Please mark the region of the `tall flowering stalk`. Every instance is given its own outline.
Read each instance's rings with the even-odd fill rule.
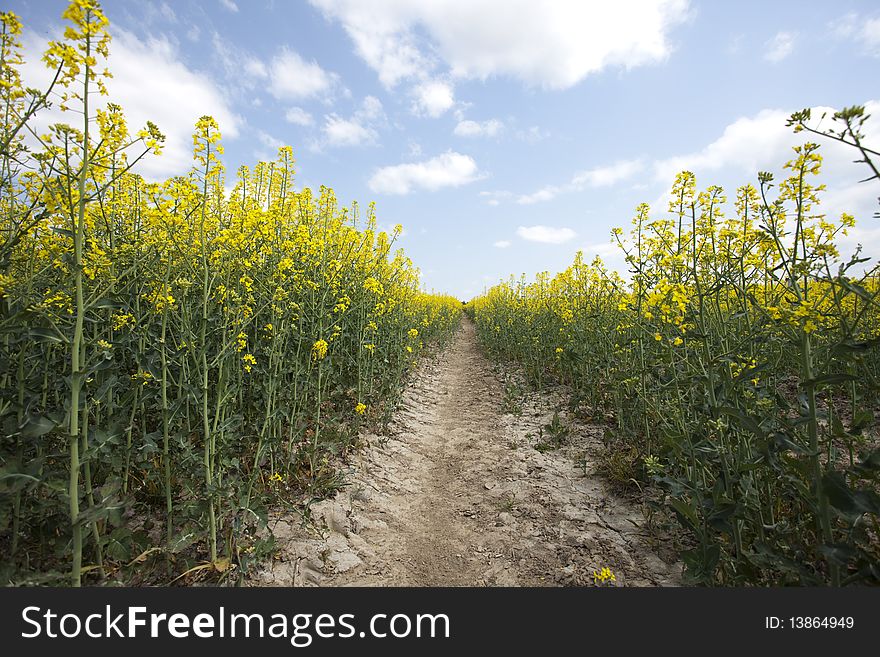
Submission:
[[[609,422],[608,447],[600,468],[621,485],[654,480],[664,491],[667,510],[678,519],[691,545],[681,553],[691,578],[703,584],[840,584],[878,580],[880,553],[875,534],[880,506],[875,423],[868,409],[877,401],[875,382],[880,371],[880,315],[878,270],[858,254],[845,261],[835,244],[855,223],[849,214],[830,222],[819,209],[822,186],[813,182],[822,167],[817,145],[809,143],[797,148],[776,193],[771,173],[759,175],[759,189],[747,184],[736,191],[733,216],[725,216],[726,196],[717,185],[698,193],[694,174],[684,171],[675,178],[667,216],[655,216],[645,203],[637,207],[629,240],[619,228],[612,232],[629,267],[629,281],[607,271],[600,259],[587,266],[579,253],[572,267],[550,279],[542,273],[532,283],[512,281],[491,288],[469,306],[482,340],[496,357],[519,361],[536,384],[553,375],[572,386],[574,407]],[[859,113],[854,110],[841,114],[848,140]]]
[[[281,148],[275,160],[241,168],[227,193],[219,125],[207,114],[194,126],[193,170],[160,183],[148,183],[134,172],[138,160],[161,149],[162,135],[152,123],[130,136],[120,106],[95,104],[95,90],[103,92],[109,42],[107,21],[96,1],[74,0],[64,14],[71,25],[63,41],[51,43],[44,59],[55,73],[54,93],[30,95],[21,85],[20,22],[11,14],[0,14],[0,108],[4,113],[0,141],[0,354],[0,388],[0,543],[12,548],[0,574],[8,582],[51,582],[66,561],[65,581],[74,584],[140,577],[165,583],[182,574],[228,579],[250,568],[272,550],[267,521],[270,504],[307,511],[308,505],[341,485],[340,462],[355,445],[359,426],[381,423],[393,407],[405,375],[425,348],[449,338],[460,319],[460,301],[421,290],[418,271],[403,254],[390,252],[396,235],[378,231],[372,209],[363,225],[356,207],[340,208],[333,189],[296,188],[292,148]],[[22,132],[34,133],[32,117],[57,96],[82,128],[56,124],[28,151],[22,147]]]

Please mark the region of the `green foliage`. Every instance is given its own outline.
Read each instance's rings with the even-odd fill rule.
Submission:
[[[858,252],[847,260],[839,255],[835,241],[855,224],[851,215],[829,222],[818,208],[822,186],[811,182],[822,166],[816,143],[796,148],[785,179],[777,184],[770,173],[759,174],[759,189],[748,185],[737,190],[734,216],[726,217],[724,190],[713,186],[698,194],[694,175],[683,171],[675,180],[667,215],[657,219],[644,204],[637,208],[629,240],[614,232],[629,267],[629,279],[608,271],[599,259],[588,265],[579,254],[570,268],[554,277],[540,273],[533,283],[511,279],[474,300],[467,309],[489,354],[518,362],[536,386],[551,376],[571,386],[574,407],[586,406],[609,425],[599,470],[617,485],[639,488],[651,480],[662,488],[665,508],[678,519],[690,545],[681,555],[692,581],[708,585],[832,584],[880,583],[878,440],[873,411],[877,407],[880,370],[880,271]],[[826,135],[857,147],[876,178],[871,152],[862,141],[863,110],[852,108],[834,115],[843,127]],[[807,126],[810,113],[795,114],[791,125]],[[554,442],[541,439],[542,450]]]
[[[331,188],[295,190],[293,150],[281,147],[276,160],[239,169],[232,191],[227,193],[219,128],[209,115],[196,123],[192,170],[161,183],[148,183],[130,168],[137,160],[161,149],[162,136],[152,124],[130,136],[120,107],[91,111],[88,99],[105,89],[94,63],[108,54],[107,22],[96,0],[75,0],[63,15],[72,23],[63,43],[52,43],[44,60],[58,71],[53,88],[41,95],[21,88],[20,25],[13,14],[2,14],[0,41],[4,64],[0,100],[6,118],[0,126],[0,415],[0,581],[7,583],[187,582],[194,578],[231,582],[266,557],[273,543],[267,525],[270,506],[298,509],[344,485],[339,465],[355,445],[360,427],[381,422],[393,407],[406,375],[425,348],[444,341],[457,325],[460,302],[421,292],[418,272],[401,251],[392,251],[398,232],[379,232],[372,206],[363,220],[356,205],[341,209]],[[28,147],[21,135],[32,127],[34,113],[59,96],[82,124],[81,130],[58,124]]]

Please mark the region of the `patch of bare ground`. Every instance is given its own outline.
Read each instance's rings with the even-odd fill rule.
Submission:
[[[298,516],[275,517],[272,522],[278,544],[275,559],[251,579],[249,585],[318,586],[550,586],[592,584],[592,572],[607,566],[616,574],[616,586],[680,585],[681,564],[667,563],[656,554],[640,508],[615,494],[596,473],[589,458],[601,448],[601,427],[578,424],[562,415],[568,434],[564,446],[540,452],[535,446],[547,438],[538,429],[551,423],[560,393],[526,394],[519,414],[503,412],[504,387],[478,345],[473,324],[466,319],[452,345],[433,360],[424,362],[412,378],[391,427],[391,437],[366,436],[366,447],[350,460],[349,484],[332,498],[311,505],[311,525],[303,525]]]

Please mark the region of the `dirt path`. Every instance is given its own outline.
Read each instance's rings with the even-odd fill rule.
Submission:
[[[434,361],[424,363],[416,373],[393,422],[391,438],[368,437],[368,446],[352,460],[349,485],[334,497],[311,506],[316,528],[307,531],[297,517],[277,518],[273,527],[280,547],[275,561],[254,580],[255,585],[390,585],[394,586],[491,585],[575,585],[592,583],[592,572],[607,565],[617,576],[617,585],[679,585],[680,566],[665,564],[650,546],[641,511],[613,496],[601,479],[591,473],[590,456],[602,436],[598,427],[571,425],[571,437],[565,447],[543,453],[534,448],[539,429],[553,417],[553,395],[527,395],[520,415],[502,413],[503,387],[478,345],[473,324],[466,320],[452,345]],[[586,457],[586,475],[573,456]]]

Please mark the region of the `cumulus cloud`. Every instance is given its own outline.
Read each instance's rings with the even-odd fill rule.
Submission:
[[[268,70],[264,62],[255,57],[247,56],[240,64],[241,67],[248,76],[260,79],[266,79],[268,76]]]
[[[335,114],[325,116],[325,123],[323,127],[323,133],[327,146],[356,146],[374,142],[377,136],[375,130],[365,126],[355,120],[342,118]]]
[[[516,234],[521,238],[528,241],[551,244],[562,244],[574,238],[577,234],[571,229],[566,227],[558,228],[541,225],[526,227],[521,226],[517,228]]]
[[[475,181],[481,176],[476,162],[469,156],[452,151],[448,151],[432,158],[418,163],[408,163],[383,167],[374,172],[368,183],[371,190],[376,193],[383,194],[403,195],[418,189],[433,191],[446,187],[458,187]]]
[[[438,80],[428,80],[417,85],[413,90],[413,112],[417,114],[437,118],[453,107],[455,101],[453,88],[449,83]]]
[[[100,106],[109,100],[123,107],[129,129],[134,133],[149,120],[153,121],[167,137],[162,157],[148,156],[137,165],[140,173],[150,179],[155,180],[187,172],[192,166],[192,134],[196,121],[209,112],[217,121],[225,140],[239,136],[243,120],[232,108],[226,96],[211,78],[187,67],[183,62],[176,45],[167,39],[153,37],[143,40],[126,31],[116,27],[110,49],[109,67],[114,77],[106,81],[110,97],[96,97]],[[22,71],[26,84],[43,89],[50,78],[40,59],[47,43],[33,32],[26,32],[24,40],[27,63]],[[39,127],[58,122],[77,124],[81,121],[79,116],[54,109],[40,113],[37,119]]]
[[[796,136],[784,125],[791,112],[777,109],[766,109],[751,117],[742,117],[725,127],[720,137],[698,151],[659,160],[654,164],[655,177],[670,184],[679,171],[690,170],[696,173],[729,169],[753,178],[759,170],[770,169],[788,158],[791,146],[804,140]]]
[[[357,114],[360,119],[370,121],[375,121],[384,118],[384,112],[382,104],[380,100],[373,96],[369,95],[364,98],[360,109]]]
[[[511,242],[508,240],[501,240],[493,243],[493,247],[501,249],[505,249],[511,246]]]
[[[612,3],[598,0],[488,0],[481,2],[461,2],[457,0],[421,0],[417,2],[386,0],[365,3],[360,0],[309,0],[329,18],[340,22],[354,43],[356,52],[378,75],[387,87],[442,65],[455,77],[477,79],[500,75],[513,77],[531,85],[560,89],[571,87],[589,75],[610,67],[629,68],[663,61],[672,51],[669,35],[673,27],[687,19],[689,12],[688,0],[621,0]]]
[[[581,172],[575,175],[572,180],[572,184],[579,188],[584,186],[597,187],[611,186],[621,181],[632,177],[643,169],[643,163],[641,159],[633,160],[620,161],[609,166],[599,167]]]
[[[296,52],[284,46],[280,52],[273,57],[268,67],[269,83],[269,91],[276,98],[282,100],[299,100],[328,95],[337,84],[338,76],[325,70],[315,61],[306,61]]]
[[[865,54],[876,57],[880,57],[880,16],[870,17],[862,16],[854,12],[850,12],[830,24],[833,34],[839,38],[854,41],[860,45]]]
[[[788,57],[794,50],[796,35],[790,32],[780,31],[771,39],[765,44],[765,51],[764,58],[773,63],[777,63]]]
[[[276,151],[285,145],[283,141],[262,130],[257,130],[256,135],[258,140],[262,145],[271,150]]]
[[[471,120],[463,120],[458,123],[454,130],[454,134],[458,136],[469,137],[493,137],[499,134],[503,128],[503,123],[496,119],[491,119],[482,122],[478,122]]]
[[[301,107],[293,106],[288,109],[285,113],[285,120],[290,123],[305,127],[313,125],[314,119],[311,114],[302,108]]]
[[[869,173],[864,166],[853,162],[857,157],[857,151],[833,141],[802,133],[796,135],[785,123],[794,108],[784,109],[766,109],[753,116],[740,118],[727,126],[719,137],[701,149],[689,153],[658,160],[654,164],[655,181],[670,185],[679,171],[690,170],[697,176],[698,184],[704,179],[725,177],[737,184],[755,183],[759,171],[777,172],[777,177],[783,176],[782,165],[795,156],[791,148],[810,140],[820,142],[823,159],[822,182],[828,186],[821,206],[829,216],[836,216],[845,211],[853,213],[858,217],[869,217],[876,209],[876,186],[857,183]],[[864,145],[875,150],[880,149],[880,126],[869,121],[864,124]],[[822,127],[832,127],[831,117],[835,110],[829,107],[812,107],[811,112],[814,126],[825,113]],[[870,100],[865,103],[866,113],[876,116],[880,113],[880,100]],[[665,208],[666,194],[655,200],[655,206]]]
[[[314,148],[319,151],[323,146],[335,147],[358,146],[377,143],[378,137],[377,127],[386,119],[381,102],[374,96],[366,96],[360,106],[350,118],[344,118],[335,113],[325,116],[321,142],[314,144]]]
[[[239,13],[239,7],[234,0],[220,0],[220,4],[226,9],[231,12],[235,13]]]
[[[607,187],[630,178],[644,169],[644,162],[640,159],[622,161],[606,166],[594,168],[576,173],[567,184],[559,185],[548,185],[530,194],[522,195],[517,198],[517,203],[527,205],[551,200],[562,194],[580,191],[588,187]]]

